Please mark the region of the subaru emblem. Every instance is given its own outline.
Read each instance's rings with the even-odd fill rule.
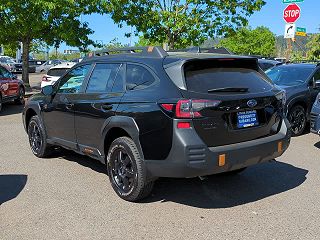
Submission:
[[[252,108],[256,106],[257,105],[257,101],[254,99],[252,99],[248,101],[247,104],[248,106]]]

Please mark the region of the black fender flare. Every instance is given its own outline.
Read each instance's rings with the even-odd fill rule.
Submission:
[[[37,103],[32,103],[28,105],[27,108],[25,108],[22,114],[23,122],[24,127],[26,132],[27,132],[27,117],[28,117],[27,115],[29,111],[33,111],[39,116],[42,118],[40,105]],[[45,129],[45,126],[44,127]]]
[[[138,148],[139,152],[143,158],[144,160],[144,157],[142,149],[140,142],[139,137],[140,130],[136,122],[132,117],[122,116],[113,116],[109,118],[108,118],[106,122],[104,124],[102,128],[102,140],[99,148],[105,157],[107,156],[107,152],[106,154],[105,151],[104,141],[107,135],[111,129],[116,128],[120,128],[125,131],[127,132],[130,137],[135,143]]]

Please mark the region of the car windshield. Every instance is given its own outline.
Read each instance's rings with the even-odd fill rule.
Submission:
[[[309,66],[301,67],[296,67],[292,65],[290,66],[281,66],[275,67],[266,71],[267,76],[277,85],[288,86],[293,86],[305,83],[311,74],[313,72],[314,68]]]
[[[51,76],[60,77],[66,73],[69,69],[70,68],[53,68],[55,69],[50,69],[47,74],[47,75]]]
[[[14,61],[8,58],[0,58],[0,62],[5,63],[16,63]]]

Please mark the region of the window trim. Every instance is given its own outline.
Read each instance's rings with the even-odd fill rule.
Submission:
[[[93,95],[108,94],[114,92],[112,91],[114,86],[115,80],[120,70],[122,65],[125,65],[125,63],[117,62],[96,62],[92,64],[92,68],[89,75],[85,85],[84,94]],[[110,91],[106,92],[104,92],[88,93],[87,91],[90,80],[91,77],[97,64],[118,64],[120,65],[117,71],[115,78],[113,79],[113,83],[111,88]]]
[[[85,88],[87,85],[89,76],[91,76],[93,68],[93,64],[91,61],[90,63],[86,63],[80,64],[78,66],[78,64],[74,66],[62,76],[59,79],[53,86],[55,92],[54,95],[63,95],[80,94],[84,93]],[[90,67],[87,75],[84,79],[81,87],[79,91],[80,92],[74,93],[60,93],[58,92],[59,88],[56,88],[57,85],[61,85],[60,84],[64,77],[65,78],[68,73],[79,67],[86,66],[84,65],[89,65]]]
[[[157,84],[160,84],[160,79],[154,72],[151,68],[146,65],[138,63],[132,62],[127,62],[126,65],[125,81],[124,86],[124,90],[126,93],[138,91],[144,90],[148,88],[152,87]],[[134,65],[142,67],[145,69],[154,77],[155,81],[150,85],[146,87],[138,89],[130,90],[127,89],[127,73],[128,65]]]

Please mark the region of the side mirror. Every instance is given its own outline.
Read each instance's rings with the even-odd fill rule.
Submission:
[[[48,85],[44,87],[41,89],[42,94],[44,94],[46,96],[51,96],[53,93],[53,86],[52,85]]]

